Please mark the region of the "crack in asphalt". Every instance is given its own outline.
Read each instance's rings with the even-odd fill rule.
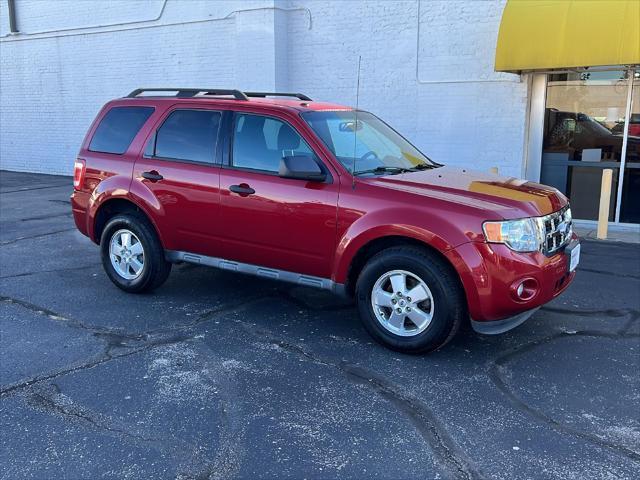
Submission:
[[[600,274],[605,275],[622,278],[640,279],[640,275],[629,274],[619,273],[608,271],[595,269],[585,268],[578,268],[579,271],[583,272]]]
[[[88,325],[78,320],[72,319],[50,309],[36,305],[26,301],[6,296],[0,296],[0,303],[16,305],[72,328],[80,329],[89,332],[106,343],[106,347],[102,357],[80,365],[73,366],[45,375],[31,377],[8,386],[0,390],[0,398],[10,393],[38,383],[99,365],[113,359],[120,358],[144,351],[155,347],[189,340],[194,337],[188,335],[168,337],[162,337],[163,334],[168,334],[183,330],[188,330],[202,323],[210,321],[225,314],[238,311],[238,306],[230,305],[204,312],[195,320],[188,324],[137,334]],[[268,298],[273,295],[260,295],[243,304],[243,308],[264,299]],[[133,350],[114,355],[110,352],[116,348]],[[142,345],[137,346],[127,345],[127,341],[138,342]],[[160,338],[153,339],[154,335]]]
[[[189,336],[176,336],[178,337],[163,338],[144,343],[142,346],[136,347],[108,344],[100,356],[91,361],[86,361],[77,365],[68,367],[46,374],[33,376],[15,383],[8,385],[0,390],[0,398],[5,397],[15,392],[45,381],[50,380],[79,371],[90,369],[107,362],[154,349],[158,347],[183,342],[193,339]],[[115,354],[110,351],[116,348],[130,348],[131,350]]]
[[[160,331],[148,331],[143,334],[128,334],[113,330],[88,326],[76,320],[71,319],[49,309],[21,300],[9,297],[0,297],[0,302],[17,305],[55,321],[60,321],[72,328],[78,328],[91,332],[106,343],[102,356],[79,365],[68,367],[46,375],[36,376],[8,386],[0,390],[0,399],[14,393],[69,374],[96,367],[109,361],[140,353],[157,347],[191,340],[193,335],[161,337],[135,347],[126,344],[123,340],[131,340],[143,342],[153,336],[162,333],[174,333],[178,330],[188,330],[202,323],[207,322],[233,311],[239,311],[235,304],[202,312],[194,322]],[[233,429],[228,417],[228,407],[222,404],[223,418],[227,426],[222,435],[224,440],[214,460],[202,459],[205,467],[194,475],[187,473],[179,474],[177,478],[212,479],[232,478],[240,468],[236,446],[242,433]],[[56,412],[66,417],[85,421],[95,428],[119,435],[153,444],[156,448],[163,449],[162,440],[144,437],[127,431],[121,428],[114,428],[96,419],[85,410],[72,410],[60,406],[55,401],[36,392],[27,397],[40,402],[40,406],[50,412]],[[260,295],[244,303],[242,307],[247,307],[260,300],[274,296],[272,295]],[[113,349],[131,349],[114,355]],[[196,447],[188,451],[197,451]],[[183,447],[185,453],[189,450]]]
[[[628,332],[635,321],[640,320],[640,311],[632,308],[616,309],[596,309],[592,310],[570,309],[545,305],[545,306],[541,307],[541,310],[559,314],[582,317],[592,317],[607,316],[613,318],[618,318],[629,317],[628,321],[615,333],[611,333],[612,337],[625,336],[636,336]],[[606,332],[597,332],[602,336],[608,335]]]
[[[256,303],[269,298],[274,298],[273,294],[260,294],[256,295],[245,297],[243,304],[239,306],[236,304],[221,305],[217,307],[201,312],[193,321],[170,327],[146,331],[146,335],[152,335],[173,332],[181,330],[188,330],[199,325],[213,320],[228,313],[235,312],[233,313],[241,312],[252,306]]]
[[[602,448],[606,448],[637,462],[640,461],[640,453],[622,445],[611,442],[596,435],[584,431],[555,419],[540,409],[529,404],[517,395],[510,387],[504,375],[507,363],[516,357],[532,351],[539,347],[563,338],[576,337],[596,337],[617,339],[622,338],[640,338],[640,335],[626,333],[626,326],[616,332],[607,332],[586,330],[573,332],[559,332],[537,340],[515,347],[492,361],[489,366],[488,374],[490,379],[502,394],[511,402],[513,406],[560,433],[574,436],[587,441]],[[604,313],[618,317],[629,315],[638,315],[638,311],[629,309],[621,310],[591,310],[575,311],[552,307],[542,307],[549,311],[560,313],[568,313],[581,316],[593,316]],[[634,322],[637,318],[631,318]]]
[[[374,374],[370,371],[360,367],[344,363],[341,370],[355,381],[374,389],[380,396],[386,399],[405,415],[411,421],[423,438],[429,445],[432,451],[440,461],[441,465],[454,474],[455,478],[474,479],[480,479],[484,476],[473,467],[472,463],[463,450],[458,447],[445,428],[430,409],[420,400],[405,394],[385,378]]]
[[[62,322],[63,324],[72,328],[81,329],[92,333],[96,336],[102,336],[105,338],[118,338],[120,342],[127,340],[143,341],[148,338],[149,334],[136,334],[125,332],[118,330],[88,325],[78,320],[67,317],[59,313],[17,298],[6,296],[0,296],[0,303],[16,305],[48,318],[57,322]]]
[[[629,260],[629,256],[625,254],[618,254],[604,253],[600,252],[598,253],[594,253],[587,251],[581,251],[581,255],[590,256],[601,258],[605,257],[610,258],[620,259],[628,261]]]
[[[52,380],[80,371],[87,370],[114,360],[145,352],[163,346],[185,342],[194,339],[193,335],[182,335],[162,336],[149,340],[154,334],[147,332],[143,334],[131,334],[104,328],[88,326],[79,321],[71,319],[49,309],[21,300],[9,297],[1,296],[0,303],[14,304],[57,322],[63,321],[65,326],[81,329],[89,332],[106,343],[101,355],[96,358],[43,375],[33,376],[0,389],[0,399],[25,390],[22,394],[30,404],[52,414],[58,413],[66,418],[83,422],[96,429],[150,444],[159,450],[171,455],[183,458],[188,455],[192,455],[200,449],[196,446],[174,437],[169,441],[165,439],[148,437],[131,432],[123,428],[117,428],[112,426],[97,414],[74,404],[72,408],[57,401],[50,395],[42,394],[42,388],[38,388],[43,382]],[[213,466],[204,468],[211,471],[206,477],[187,475],[179,478],[231,478],[225,475],[218,477],[216,472],[223,471],[229,473],[239,470],[239,464],[217,457],[213,463],[205,457],[199,463]],[[231,432],[227,444],[227,454],[235,448],[236,435]],[[61,393],[58,385],[51,382],[57,393]],[[125,341],[136,341],[139,345],[128,345]],[[210,319],[216,318],[210,312],[206,312]],[[174,328],[166,333],[174,333],[178,328]],[[228,308],[218,313],[227,313]],[[121,353],[114,353],[119,348]],[[174,451],[179,448],[178,454]]]
[[[229,405],[225,401],[220,401],[222,415],[220,419],[220,442],[214,458],[202,469],[197,473],[193,475],[187,474],[180,474],[176,477],[180,480],[184,479],[205,480],[226,480],[235,477],[240,469],[241,463],[239,458],[241,454],[238,447],[242,440],[242,432],[233,426],[229,415]]]
[[[61,268],[46,270],[41,270],[33,272],[26,272],[4,276],[0,276],[0,280],[13,278],[17,278],[27,276],[50,273],[65,272],[75,271],[87,269],[91,268],[100,267],[102,264],[91,264],[87,265],[78,267],[73,267]]]
[[[26,394],[28,401],[31,405],[51,413],[57,413],[66,417],[72,417],[79,421],[88,423],[93,428],[113,433],[146,442],[155,443],[161,443],[160,439],[151,438],[129,432],[120,428],[116,428],[112,426],[97,413],[83,408],[74,403],[68,403],[60,402],[61,389],[56,383],[48,384],[54,388],[54,393],[47,392],[43,389]]]
[[[631,329],[635,322],[636,323],[639,319],[640,321],[640,315],[634,315],[636,316],[631,315],[629,319],[626,323],[619,331],[620,334],[625,336],[628,337],[633,336],[637,336],[637,334],[635,334],[631,333]]]
[[[250,323],[240,320],[234,320],[257,339],[276,346],[285,351],[302,357],[306,360],[316,364],[336,369],[352,382],[369,388],[396,407],[413,425],[434,454],[436,462],[449,474],[458,479],[474,480],[484,478],[481,472],[477,470],[470,459],[458,446],[431,410],[420,400],[402,391],[400,387],[384,377],[364,368],[343,361],[337,362],[322,357],[306,350],[302,347],[282,339],[265,329],[256,327]]]
[[[150,333],[135,334],[104,328],[87,325],[77,320],[72,319],[46,308],[21,300],[5,296],[0,296],[0,303],[14,304],[40,315],[69,327],[89,332],[95,337],[105,342],[105,348],[101,355],[88,361],[70,366],[42,375],[33,376],[6,386],[0,389],[0,399],[16,391],[26,388],[44,381],[50,380],[82,370],[93,368],[109,361],[139,353],[161,346],[178,343],[192,339],[192,336],[184,335],[160,336],[154,339]],[[112,353],[117,349],[127,349],[120,353]],[[126,342],[138,342],[132,346]]]
[[[74,228],[68,228],[66,229],[58,230],[50,232],[39,234],[28,236],[20,237],[11,240],[0,242],[0,246],[4,246],[16,243],[20,241],[46,237],[58,234],[77,230]]]
[[[585,237],[580,239],[580,243],[590,247],[589,243],[596,247],[606,244],[606,252],[603,254],[605,255],[614,250],[623,250],[627,249],[632,245],[628,244],[630,243],[613,240],[602,240],[591,238]],[[588,250],[581,253],[586,253],[590,255],[597,255]]]
[[[142,349],[138,349],[115,355],[111,354],[107,355],[103,354],[95,360],[68,367],[46,374],[33,376],[19,382],[14,383],[0,389],[0,398],[5,397],[15,392],[47,380],[51,380],[68,374],[87,369],[89,369],[115,359],[125,357],[142,351]]]
[[[69,421],[74,421],[84,426],[113,435],[120,439],[125,438],[138,442],[143,442],[165,454],[182,460],[186,457],[192,457],[194,461],[207,464],[209,459],[199,459],[197,453],[200,449],[198,445],[185,441],[170,434],[168,438],[161,437],[157,438],[130,431],[121,426],[115,425],[113,420],[101,413],[86,408],[76,403],[69,397],[63,394],[60,387],[54,382],[43,386],[39,386],[24,393],[23,396],[27,405],[32,408],[53,416],[58,415],[63,417]]]
[[[69,212],[64,212],[66,213],[55,214],[43,215],[31,217],[24,218],[20,218],[19,221],[21,222],[25,222],[43,220],[62,217],[66,217],[71,218],[73,213]]]
[[[63,184],[59,185],[54,185],[35,187],[21,189],[9,190],[0,191],[0,194],[19,193],[32,191],[39,190],[57,188],[61,188],[66,187],[64,188],[71,189],[71,185]]]

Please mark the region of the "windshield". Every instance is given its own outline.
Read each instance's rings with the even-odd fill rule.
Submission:
[[[358,111],[356,125],[356,111],[315,111],[302,113],[305,120],[346,169],[353,173],[355,162],[355,175],[371,175],[400,173],[437,167],[438,165],[430,160],[389,126],[369,112]]]

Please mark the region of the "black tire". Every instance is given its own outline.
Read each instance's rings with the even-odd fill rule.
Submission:
[[[140,215],[128,213],[116,215],[108,221],[102,233],[100,244],[103,267],[111,281],[122,290],[132,293],[139,293],[151,291],[157,288],[165,282],[171,270],[171,263],[166,261],[162,245],[153,227],[147,219]],[[111,262],[109,250],[112,236],[121,229],[127,229],[137,236],[144,250],[144,261],[141,274],[134,279],[123,278],[115,269]]]
[[[366,329],[375,340],[391,349],[406,353],[424,353],[440,349],[454,337],[466,316],[466,298],[456,273],[451,266],[434,253],[420,247],[406,246],[390,247],[377,254],[368,261],[358,277],[356,288],[356,299],[359,315]],[[371,300],[372,292],[377,280],[385,274],[394,270],[403,270],[415,275],[424,281],[431,292],[433,299],[433,318],[424,331],[411,336],[403,336],[395,334],[386,329],[376,317]]]

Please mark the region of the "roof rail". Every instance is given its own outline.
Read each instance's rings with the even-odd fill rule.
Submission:
[[[219,89],[197,88],[137,88],[127,95],[127,98],[134,98],[145,92],[177,92],[176,97],[180,97],[187,98],[196,96],[200,93],[204,93],[210,95],[231,95],[237,100],[249,100],[248,96],[244,93],[238,90],[232,89]]]
[[[273,96],[294,97],[304,101],[312,101],[312,99],[306,95],[301,93],[293,93],[271,92],[242,92],[248,97],[262,97]]]

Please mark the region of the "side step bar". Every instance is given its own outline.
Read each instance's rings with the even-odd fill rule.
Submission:
[[[346,290],[343,284],[335,283],[331,279],[313,276],[282,270],[218,258],[181,251],[165,250],[165,258],[172,263],[185,262],[195,264],[204,265],[212,267],[265,278],[275,280],[311,287],[328,290],[339,295],[346,295]]]

